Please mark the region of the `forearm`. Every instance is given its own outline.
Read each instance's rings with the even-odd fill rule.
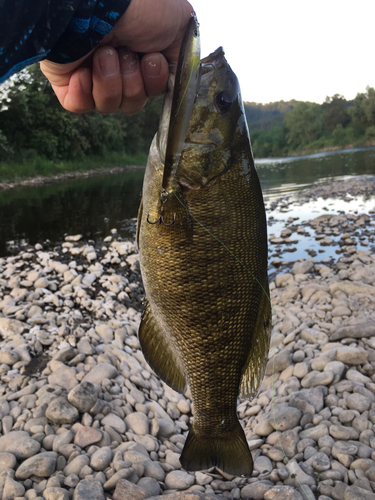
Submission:
[[[16,72],[33,63],[45,58],[58,63],[68,63],[81,58],[91,51],[112,29],[128,7],[130,0],[73,0],[69,1],[59,0],[5,0],[0,12],[0,83]]]

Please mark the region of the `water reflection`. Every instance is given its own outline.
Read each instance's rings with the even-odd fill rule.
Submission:
[[[7,241],[13,244],[44,242],[47,238],[53,242],[62,240],[65,234],[83,233],[87,238],[98,239],[106,237],[112,228],[117,228],[121,237],[129,237],[133,235],[126,220],[136,217],[140,200],[144,170],[91,177],[42,186],[18,189],[0,192],[0,256],[8,254]],[[366,174],[374,175],[375,169],[375,148],[323,153],[309,156],[266,160],[255,160],[265,198],[268,202],[280,197],[289,196],[297,201],[297,192],[318,182],[346,179],[349,177]],[[285,224],[284,218],[298,216],[300,221],[310,219],[323,213],[325,209],[317,201],[287,209],[285,213],[279,209],[270,229],[275,234],[280,232],[279,227]],[[315,248],[316,244],[315,240],[298,236],[298,243],[292,258],[306,257],[305,249],[307,244]],[[330,200],[322,200],[323,205],[333,212],[341,209],[346,211],[352,208],[340,200],[333,200],[334,205],[329,206]],[[363,205],[361,210],[366,211],[372,204],[367,200],[356,200]],[[329,255],[330,249],[326,247],[323,256]]]

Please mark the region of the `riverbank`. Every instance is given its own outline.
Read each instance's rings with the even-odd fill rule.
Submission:
[[[103,168],[97,168],[80,171],[81,170],[73,171],[69,170],[69,171],[53,175],[45,176],[38,175],[33,177],[18,178],[14,180],[8,180],[0,181],[0,191],[24,187],[29,187],[46,185],[60,182],[68,180],[92,177],[100,175],[110,175],[123,172],[128,172],[136,170],[144,169],[145,165],[128,165],[126,166],[118,166]]]
[[[79,235],[66,237],[63,243],[49,250],[39,244],[23,248],[14,256],[0,259],[0,403],[1,425],[0,448],[0,497],[27,500],[141,499],[146,498],[186,499],[329,500],[375,500],[375,254],[371,249],[375,214],[345,213],[306,222],[319,226],[319,232],[338,231],[343,243],[341,256],[319,262],[313,258],[280,263],[280,271],[270,283],[270,293],[273,310],[273,330],[266,374],[256,399],[240,401],[238,412],[253,454],[255,467],[251,479],[225,477],[215,471],[187,473],[181,469],[179,458],[192,417],[190,394],[179,395],[160,382],[145,362],[136,334],[139,325],[144,292],[141,281],[137,251],[133,241],[116,241],[116,231],[103,241],[87,242]],[[367,234],[369,250],[357,250],[354,241],[357,230]],[[274,236],[286,239],[299,230],[288,222],[284,229],[290,231]]]

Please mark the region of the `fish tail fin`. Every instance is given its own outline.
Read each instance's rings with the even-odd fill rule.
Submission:
[[[184,469],[191,472],[201,470],[205,470],[214,467],[226,473],[237,477],[242,476],[250,477],[253,471],[253,461],[244,432],[239,422],[237,422],[236,428],[224,436],[219,438],[216,436],[209,437],[200,435],[194,428],[194,423],[189,433],[182,452],[180,459],[181,464]]]

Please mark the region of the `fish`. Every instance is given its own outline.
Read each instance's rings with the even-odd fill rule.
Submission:
[[[137,241],[146,300],[138,334],[144,357],[156,374],[175,391],[184,394],[189,386],[193,402],[194,416],[180,459],[182,467],[188,471],[216,469],[230,475],[249,477],[253,470],[253,462],[244,431],[237,417],[237,396],[250,397],[256,393],[264,374],[271,333],[271,314],[267,270],[267,230],[265,210],[261,189],[254,163],[238,79],[226,60],[222,47],[196,63],[197,44],[192,43],[194,27],[193,21],[181,51],[186,70],[185,76],[176,80],[177,70],[172,68],[159,128],[152,142],[146,167],[137,227]],[[182,95],[195,96],[184,110],[188,115],[176,122],[172,110]],[[171,137],[176,145],[171,148]]]

